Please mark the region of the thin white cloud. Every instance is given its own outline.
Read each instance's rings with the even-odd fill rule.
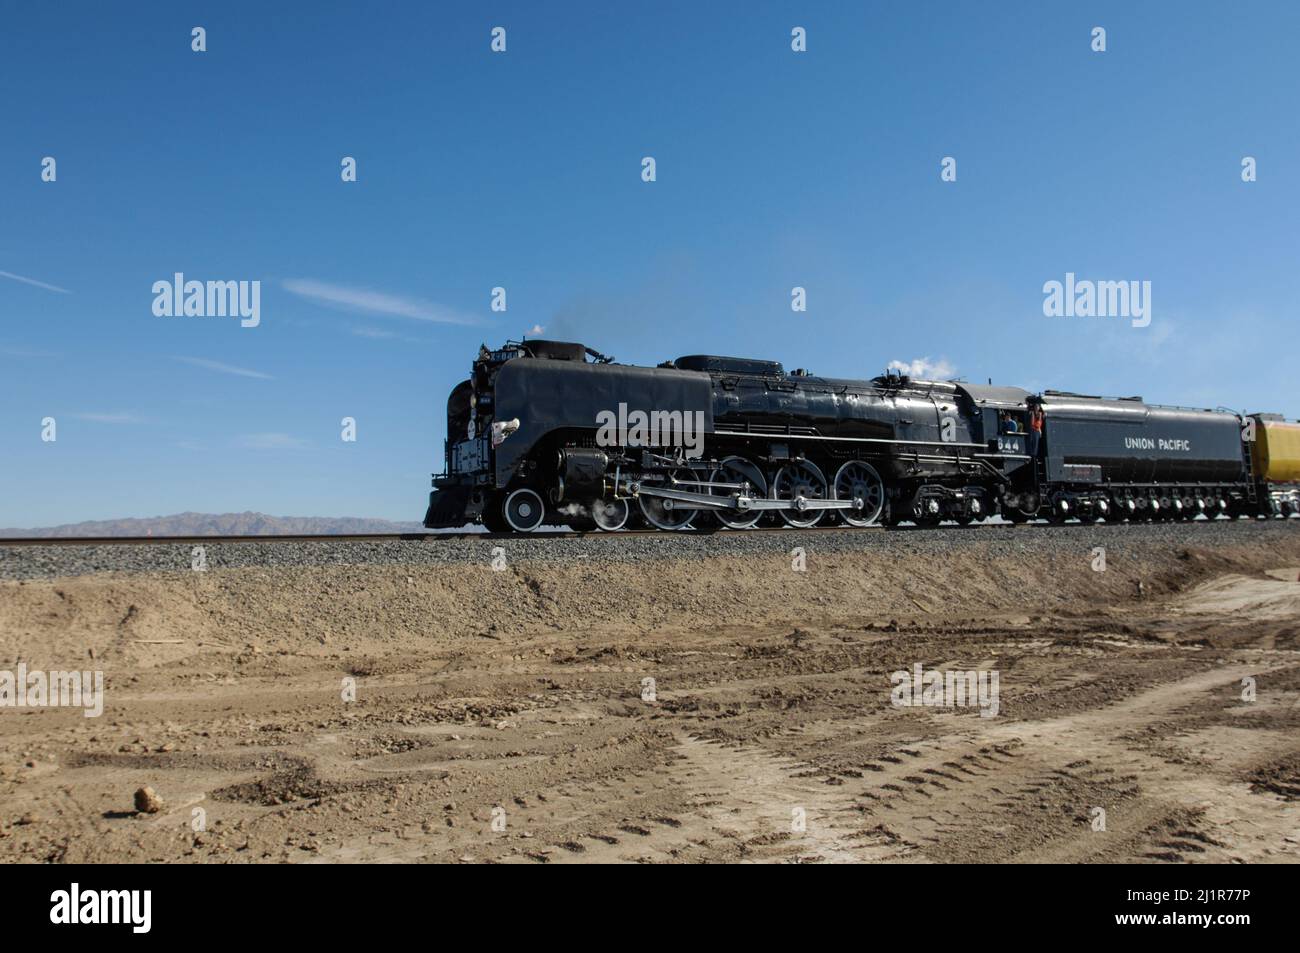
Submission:
[[[544,328],[539,324],[535,324],[525,333],[528,335],[536,336],[544,333]]]
[[[351,334],[364,338],[379,341],[395,341],[414,344],[427,344],[426,340],[416,337],[373,327],[356,326],[349,329]]]
[[[910,377],[925,380],[940,380],[955,377],[956,368],[945,359],[941,358],[934,362],[927,356],[907,362],[898,360],[889,361],[888,368],[892,370],[897,370]]]
[[[222,373],[239,376],[268,380],[274,380],[273,376],[258,371],[230,365],[219,362],[201,358],[181,356],[176,356],[176,360],[196,366]]]
[[[291,279],[282,282],[283,288],[293,294],[328,306],[356,312],[405,318],[430,322],[463,325],[479,324],[473,317],[442,305],[422,300],[365,289],[350,288],[309,279]]]
[[[276,432],[268,432],[243,435],[237,441],[238,445],[247,449],[270,450],[303,449],[310,446],[309,441],[289,434]]]
[[[0,354],[13,357],[26,358],[53,358],[61,356],[53,352],[20,348],[0,347]]]
[[[111,424],[129,424],[141,422],[141,418],[133,414],[125,413],[84,412],[70,414],[74,418],[91,422]]]
[[[0,271],[0,277],[6,278],[54,292],[65,294],[72,294],[69,290],[30,278],[4,271]]]

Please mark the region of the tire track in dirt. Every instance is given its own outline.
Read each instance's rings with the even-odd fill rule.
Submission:
[[[622,835],[616,844],[606,835],[588,835],[580,840],[581,847],[547,859],[589,862],[714,860],[847,862],[890,859],[898,853],[886,838],[873,836],[859,827],[852,796],[809,775],[807,764],[773,756],[751,745],[728,745],[686,736],[671,752],[676,756],[659,783],[682,792],[690,807],[670,816],[628,816],[617,826]]]
[[[958,732],[911,746],[905,758],[892,758],[880,765],[864,795],[870,816],[878,817],[888,832],[924,851],[929,859],[976,861],[998,858],[1035,862],[1073,863],[1102,859],[1143,860],[1194,852],[1201,861],[1261,861],[1282,852],[1300,860],[1295,848],[1267,832],[1298,821],[1294,807],[1253,793],[1246,783],[1176,764],[1138,749],[1125,737],[1136,728],[1207,702],[1207,693],[1262,671],[1258,666],[1229,665],[1157,686],[1104,708],[1029,722],[982,725],[979,732]],[[1093,808],[1105,809],[1106,831],[1093,831],[1091,826]]]

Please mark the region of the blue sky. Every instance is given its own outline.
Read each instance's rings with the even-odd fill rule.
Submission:
[[[872,377],[890,362],[922,359],[967,379],[1143,396],[1153,401],[1300,414],[1295,386],[1300,210],[1300,72],[1295,53],[1300,6],[1292,3],[949,3],[75,3],[13,5],[0,39],[0,527],[199,510],[421,518],[431,471],[441,468],[445,394],[465,375],[477,349],[534,328],[643,364],[699,351],[769,358],[829,375]],[[1152,325],[1137,329],[1121,318],[1045,318],[1042,285],[1069,272],[1082,278],[1152,281]],[[236,319],[154,317],[152,284],[179,271],[194,280],[261,280],[261,326],[242,329]],[[357,158],[358,182],[340,182],[341,157]],[[790,51],[791,27],[807,28],[808,52]],[[791,287],[807,288],[808,312],[790,311]],[[1258,159],[1258,182],[1241,182],[1242,156]],[[490,311],[492,287],[507,288],[508,312]],[[957,182],[940,182],[942,157],[957,158]],[[191,27],[206,27],[208,52],[191,51]],[[489,51],[492,27],[506,28],[507,52]],[[342,417],[357,419],[357,442],[339,440]],[[1107,28],[1107,52],[1090,50],[1092,27]],[[657,182],[641,181],[641,157],[657,159]],[[57,159],[57,182],[41,182],[42,157]],[[57,442],[40,441],[43,417],[58,420]]]

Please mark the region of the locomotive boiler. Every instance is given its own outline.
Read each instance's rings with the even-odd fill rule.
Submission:
[[[545,524],[614,531],[635,523],[664,530],[746,528],[775,520],[800,528],[831,521],[851,526],[1006,519],[1171,519],[1198,516],[1300,513],[1300,428],[1273,416],[1148,405],[1139,398],[1111,399],[1053,391],[1035,395],[1020,388],[918,380],[894,373],[865,380],[826,378],[763,360],[692,354],[654,367],[622,365],[581,344],[534,340],[481,349],[470,374],[448,397],[445,471],[435,476],[424,525],[434,529],[479,522],[492,531],[530,532]]]

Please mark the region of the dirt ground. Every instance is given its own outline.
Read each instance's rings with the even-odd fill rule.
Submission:
[[[615,567],[582,564],[402,568],[363,566],[95,576],[0,584],[0,667],[100,669],[107,675],[105,714],[91,719],[74,709],[0,709],[0,861],[326,862],[449,861],[571,863],[599,861],[1292,862],[1300,856],[1300,542],[1282,547],[1115,555],[1099,573],[1088,552],[1012,560],[966,549],[944,564],[849,553],[809,559],[802,573],[783,558],[660,560]],[[982,718],[978,707],[896,707],[890,673],[923,669],[998,672],[998,714]],[[132,794],[148,784],[164,802],[158,813],[136,813]]]

